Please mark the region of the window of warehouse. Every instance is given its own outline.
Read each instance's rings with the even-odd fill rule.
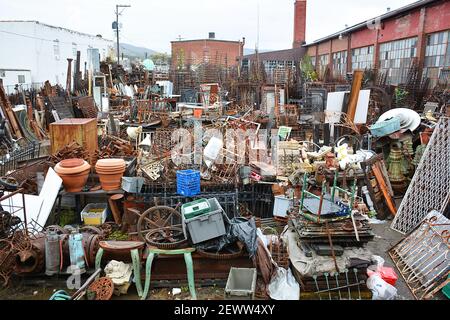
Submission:
[[[18,83],[20,84],[24,84],[25,82],[25,75],[18,75]]]
[[[57,40],[54,40],[54,47],[53,45],[54,50],[54,54],[55,60],[59,61],[60,59],[60,46],[58,38]]]
[[[380,71],[386,73],[389,84],[396,85],[405,83],[407,79],[409,69],[414,58],[417,57],[417,47],[418,37],[410,38],[386,43],[380,44]]]
[[[441,32],[427,35],[426,50],[425,54],[424,71],[423,76],[430,78],[430,84],[433,88],[438,82],[439,77],[443,69],[450,66],[450,31]]]
[[[342,76],[346,74],[347,64],[347,51],[343,51],[339,52],[333,53],[333,74],[335,77]]]
[[[292,61],[284,61],[270,60],[266,60],[268,61],[263,61],[267,78],[271,82],[282,82],[286,80],[287,74],[289,69],[295,70],[294,69],[294,62]]]
[[[327,67],[329,63],[329,54],[319,55],[319,73],[322,78],[324,74]]]
[[[373,68],[374,56],[374,46],[369,46],[365,47],[359,48],[352,50],[352,68],[353,70],[362,69],[371,69]]]

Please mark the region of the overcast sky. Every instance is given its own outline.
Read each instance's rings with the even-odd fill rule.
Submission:
[[[163,52],[170,52],[170,42],[180,36],[185,39],[206,38],[209,32],[216,32],[216,38],[228,40],[238,40],[246,36],[246,48],[254,49],[257,41],[258,2],[260,9],[260,49],[286,49],[292,47],[293,35],[294,0],[124,0],[10,0],[0,0],[0,20],[35,20],[52,25],[64,27],[78,31],[93,34],[100,34],[109,39],[114,39],[111,25],[115,18],[115,4],[129,4],[133,7],[125,9],[120,19],[123,24],[123,29],[121,41]],[[393,10],[413,2],[412,0],[308,0],[307,41],[312,41],[342,29],[348,24],[349,26],[369,19],[384,13],[389,6]]]

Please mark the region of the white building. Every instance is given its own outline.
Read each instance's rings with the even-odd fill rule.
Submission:
[[[19,69],[5,69],[0,67],[0,78],[8,94],[11,93],[14,86],[16,84],[22,85],[26,87],[30,85],[32,83],[31,76],[31,70]]]
[[[83,74],[88,57],[87,51],[91,48],[98,49],[102,60],[108,57],[114,58],[114,50],[115,46],[113,41],[105,39],[100,36],[95,36],[82,33],[63,28],[48,25],[35,21],[0,21],[0,76],[5,87],[11,87],[24,81],[24,86],[40,85],[49,80],[52,85],[59,84],[65,87],[67,75],[68,58],[74,59],[72,66],[72,73],[75,68],[75,62],[77,55],[77,51],[81,51],[80,68]]]

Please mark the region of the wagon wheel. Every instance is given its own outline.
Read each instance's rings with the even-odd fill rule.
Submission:
[[[179,248],[183,245],[187,244],[187,240],[182,229],[177,227],[167,227],[163,228],[158,228],[150,231],[145,235],[145,239],[147,243],[160,249],[169,250]]]
[[[180,213],[176,210],[172,208],[164,206],[155,206],[144,212],[140,217],[137,224],[137,231],[139,236],[142,241],[146,241],[145,235],[150,231],[157,229],[163,229],[169,227],[177,228],[181,228],[182,219]]]

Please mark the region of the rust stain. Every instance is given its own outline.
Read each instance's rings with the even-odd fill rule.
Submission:
[[[411,16],[410,14],[406,16],[400,18],[395,21],[396,26],[395,31],[397,33],[403,33],[408,31],[411,27]]]

